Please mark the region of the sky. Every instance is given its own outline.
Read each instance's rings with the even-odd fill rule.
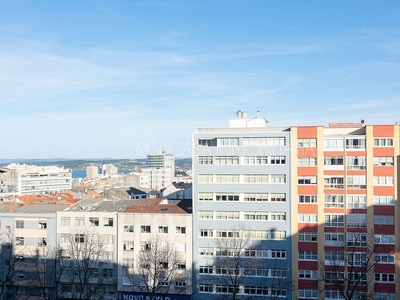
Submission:
[[[238,110],[247,111],[249,116],[255,116],[258,109],[269,122],[268,126],[327,125],[331,122],[360,122],[361,118],[368,124],[393,124],[400,120],[400,1],[317,1],[227,0],[175,1],[171,0],[87,1],[0,0],[0,119],[1,137],[0,158],[144,158],[148,154],[165,150],[178,158],[191,157],[191,138],[197,127],[228,127],[229,119],[235,117]]]

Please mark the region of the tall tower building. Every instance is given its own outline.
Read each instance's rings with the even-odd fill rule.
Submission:
[[[142,169],[143,173],[148,176],[148,181],[149,187],[158,190],[162,188],[166,187],[171,184],[174,180],[175,174],[175,159],[173,154],[168,154],[164,151],[161,153],[151,154],[147,155],[146,168]]]
[[[315,126],[307,126],[291,127],[292,220],[293,262],[293,274],[298,274],[298,299],[399,299],[400,285],[399,261],[396,254],[400,248],[400,206],[398,202],[399,186],[400,129],[399,125],[374,125],[331,123],[329,127]]]
[[[228,128],[200,128],[193,136],[193,204],[194,298],[215,299],[224,294],[250,298],[257,296],[277,296],[281,299],[291,299],[290,283],[285,278],[291,279],[286,273],[291,267],[291,254],[290,171],[290,136],[288,128],[269,128],[264,125],[268,122],[257,113],[257,117],[248,117],[246,112],[239,111],[237,117],[230,120]],[[278,277],[283,280],[281,285],[277,284]]]

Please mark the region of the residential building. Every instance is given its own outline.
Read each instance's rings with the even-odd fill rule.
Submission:
[[[236,294],[241,297],[270,296],[277,296],[281,299],[291,299],[291,276],[287,274],[292,262],[291,231],[290,156],[290,131],[286,128],[265,127],[267,121],[257,113],[256,117],[247,117],[247,113],[239,111],[237,118],[231,119],[229,128],[199,128],[193,136],[193,207],[194,297],[201,299],[217,299],[223,294]],[[277,284],[277,276],[281,279],[281,284]]]
[[[71,195],[65,194],[60,195],[46,196],[30,196],[26,195],[15,201],[5,201],[0,204],[0,263],[1,267],[0,274],[1,291],[0,298],[5,299],[42,299],[51,295],[55,297],[56,293],[55,267],[53,253],[56,246],[56,212],[64,209],[76,201]],[[42,287],[47,286],[46,290]]]
[[[160,198],[177,199],[192,199],[192,192],[193,194],[192,187],[192,183],[191,181],[189,182],[175,181],[172,183],[164,189],[162,189],[160,194]]]
[[[291,139],[292,209],[293,273],[298,275],[298,299],[343,299],[341,291],[353,295],[353,299],[385,299],[398,299],[400,294],[400,266],[397,253],[399,251],[400,241],[398,230],[400,226],[399,183],[400,125],[374,125],[331,123],[329,127],[317,126],[299,126],[291,127]]]
[[[101,199],[84,199],[62,211],[57,212],[57,238],[60,248],[61,265],[63,273],[60,279],[60,288],[63,298],[78,298],[82,297],[86,298],[88,294],[98,299],[118,299],[117,285],[118,257],[118,228],[117,213],[123,211],[134,202],[131,200],[119,200],[103,198]]]
[[[94,165],[91,165],[86,167],[86,178],[93,179],[97,179],[99,176],[99,167]]]
[[[52,166],[37,166],[31,165],[10,164],[6,168],[2,168],[6,177],[5,181],[7,182],[7,191],[16,193],[17,195],[34,194],[50,194],[71,189],[72,179],[72,173],[68,170],[62,167]]]
[[[162,293],[173,294],[191,294],[192,287],[191,283],[192,261],[192,204],[190,200],[175,200],[159,199],[139,199],[134,201],[132,205],[122,212],[118,212],[118,226],[120,234],[118,236],[118,292],[151,292],[151,287],[147,286],[153,280],[157,281],[155,286],[161,288]],[[154,258],[160,264],[166,265],[160,274],[154,273],[144,275],[145,268],[144,263],[150,266]],[[145,275],[145,283],[140,280]],[[170,247],[168,251],[164,251],[166,247]]]
[[[150,154],[147,156],[147,160],[146,167],[142,169],[142,173],[148,177],[148,188],[159,190],[166,187],[172,183],[174,179],[175,173],[175,162],[174,155],[163,152],[162,153]]]

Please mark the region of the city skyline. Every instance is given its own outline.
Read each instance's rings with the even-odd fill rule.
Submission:
[[[278,2],[255,1],[250,3],[242,1],[218,2],[210,1],[193,2],[179,1],[124,1],[113,3],[102,1],[67,2],[54,4],[33,1],[21,2],[0,0],[0,105],[4,144],[0,158],[46,158],[55,157],[78,158],[144,158],[148,154],[165,150],[179,157],[191,157],[191,138],[197,127],[227,127],[227,119],[236,117],[237,110],[247,111],[250,116],[255,116],[258,109],[269,122],[267,126],[326,125],[331,122],[360,122],[362,117],[366,124],[393,124],[399,120],[400,102],[399,90],[400,74],[400,25],[397,14],[400,4],[394,0],[383,3],[368,1],[336,1],[331,3],[282,1]]]

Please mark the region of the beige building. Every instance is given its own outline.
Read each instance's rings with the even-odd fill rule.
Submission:
[[[150,251],[154,251],[154,247],[162,247],[167,244],[173,247],[176,252],[178,261],[176,265],[177,271],[168,279],[164,281],[160,278],[158,284],[168,286],[168,290],[163,292],[171,293],[190,294],[191,290],[192,243],[192,228],[191,201],[187,200],[179,200],[175,201],[164,199],[141,199],[135,201],[133,205],[122,212],[118,213],[118,226],[121,230],[118,236],[118,291],[145,291],[137,286],[133,280],[134,276],[141,272],[141,259],[143,252]],[[167,257],[162,263],[171,266],[173,262],[171,257]]]

